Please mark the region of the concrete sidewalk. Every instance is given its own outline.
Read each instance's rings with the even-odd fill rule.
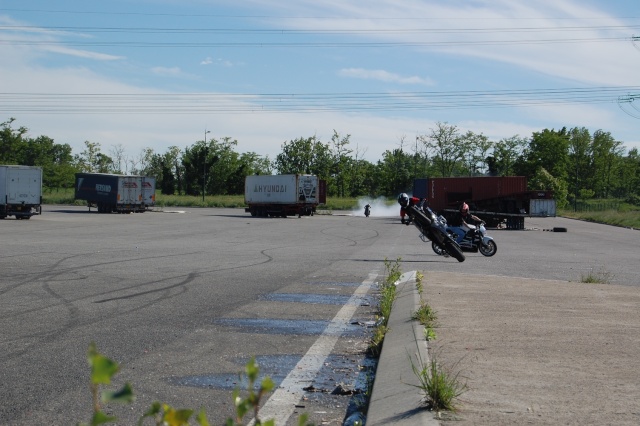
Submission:
[[[438,313],[437,339],[429,343],[429,356],[435,356],[442,367],[459,376],[469,389],[458,399],[458,412],[444,413],[438,418],[424,409],[423,396],[412,371],[410,359],[428,359],[421,326],[410,319],[420,302],[415,286],[415,274],[405,274],[398,288],[398,297],[389,320],[390,330],[386,335],[373,389],[366,425],[409,425],[440,424],[455,421],[456,425],[566,424],[571,425],[640,425],[640,289],[636,287],[437,272],[424,271],[422,299]]]

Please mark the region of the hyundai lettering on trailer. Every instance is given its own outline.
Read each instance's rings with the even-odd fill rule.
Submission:
[[[285,185],[255,185],[254,190],[254,192],[261,193],[269,193],[273,192],[280,193],[280,192],[285,193],[287,192],[287,186]]]

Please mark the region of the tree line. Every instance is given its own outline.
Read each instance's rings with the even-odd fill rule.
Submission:
[[[39,166],[43,168],[43,186],[48,189],[73,187],[75,172],[95,172],[152,176],[156,178],[158,188],[163,194],[206,195],[226,195],[243,194],[245,176],[255,174],[283,174],[310,173],[326,180],[328,195],[343,197],[394,197],[400,192],[410,192],[414,178],[468,176],[528,176],[529,190],[553,190],[560,207],[578,199],[603,198],[618,198],[639,205],[640,195],[640,159],[637,148],[628,150],[608,132],[599,130],[592,133],[586,128],[545,129],[528,137],[515,136],[494,141],[479,133],[463,132],[455,125],[439,122],[429,132],[415,136],[415,141],[402,137],[374,163],[364,159],[365,149],[351,146],[350,135],[343,135],[335,131],[329,141],[324,142],[315,136],[303,137],[285,142],[274,159],[252,152],[240,153],[236,152],[237,140],[229,137],[198,141],[183,149],[171,145],[164,154],[147,147],[136,156],[127,156],[122,145],[112,146],[107,154],[103,152],[100,143],[85,141],[83,152],[73,154],[70,145],[57,143],[48,136],[27,137],[28,128],[14,126],[14,118],[0,124],[0,163]]]

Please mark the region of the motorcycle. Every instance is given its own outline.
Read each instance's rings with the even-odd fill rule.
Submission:
[[[368,204],[367,204],[364,209],[364,213],[366,217],[369,217],[371,212],[371,206]]]
[[[485,256],[490,257],[496,254],[497,250],[497,245],[493,238],[487,235],[484,221],[477,226],[473,225],[467,225],[467,229],[465,234],[459,245],[463,252],[479,252]],[[446,226],[446,219],[440,215],[439,220],[444,223],[448,234],[455,239],[457,236],[451,227]],[[439,245],[432,243],[432,248],[435,253],[439,255],[445,255],[446,253],[441,249]]]
[[[434,245],[442,250],[443,254],[446,253],[452,256],[460,262],[464,262],[465,258],[461,248],[446,230],[446,221],[444,222],[428,207],[422,208],[414,205],[407,207],[406,211],[411,221],[421,233],[420,238],[425,242],[428,240],[432,241],[432,248]]]

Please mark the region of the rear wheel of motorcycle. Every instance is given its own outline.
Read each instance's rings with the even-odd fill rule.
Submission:
[[[466,259],[460,247],[450,240],[448,240],[444,242],[446,249],[449,254],[455,258],[460,262],[462,262]]]
[[[486,245],[481,244],[479,248],[480,253],[485,256],[489,257],[495,255],[497,251],[497,245],[494,240],[490,240]]]

